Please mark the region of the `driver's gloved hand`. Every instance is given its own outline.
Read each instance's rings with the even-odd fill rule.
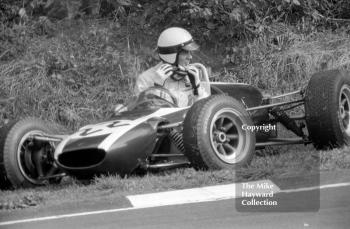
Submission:
[[[156,69],[156,74],[161,77],[162,80],[164,80],[171,76],[172,75],[174,71],[174,67],[172,65],[168,64],[162,64],[162,66],[161,64],[157,70]]]
[[[193,88],[194,95],[199,96],[198,89],[200,86],[199,70],[195,67],[193,66],[189,66],[185,68],[188,73],[188,76]]]
[[[186,67],[186,72],[187,70],[188,74],[192,75],[192,77],[194,77],[196,84],[197,86],[200,82],[199,70],[195,67],[190,65]]]

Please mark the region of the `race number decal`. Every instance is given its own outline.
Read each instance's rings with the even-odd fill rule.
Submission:
[[[107,122],[94,126],[88,126],[85,128],[80,131],[82,132],[79,132],[79,136],[83,137],[90,136],[97,136],[107,134],[109,134],[113,132],[113,129],[121,127],[131,125],[127,122],[123,121],[110,121],[112,122]]]
[[[94,134],[98,132],[102,131],[102,129],[93,130],[93,128],[89,128],[84,130],[82,131],[84,132],[80,133],[80,136],[86,136]]]
[[[111,128],[123,126],[130,125],[127,123],[123,123],[120,121],[113,121],[112,123],[107,126],[107,127]]]

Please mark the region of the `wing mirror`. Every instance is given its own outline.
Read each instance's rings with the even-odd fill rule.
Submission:
[[[124,100],[120,99],[116,102],[118,102],[115,107],[113,111],[115,115],[116,115],[122,112],[127,111],[127,106],[124,105]]]
[[[127,106],[126,106],[122,104],[117,104],[114,109],[114,114],[118,114],[122,112],[127,111]]]

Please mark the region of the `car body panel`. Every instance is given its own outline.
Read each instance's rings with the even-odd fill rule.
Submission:
[[[125,174],[129,173],[138,166],[141,161],[142,161],[152,153],[157,141],[157,123],[165,120],[170,121],[179,121],[183,120],[188,108],[175,108],[161,108],[150,111],[139,112],[137,116],[134,114],[131,120],[128,120],[128,113],[122,113],[113,118],[122,118],[118,120],[115,119],[92,125],[88,125],[83,127],[60,143],[56,149],[54,155],[58,165],[69,174],[79,176],[94,174],[112,173]]]
[[[262,94],[258,89],[251,85],[245,84],[234,83],[230,83],[212,82],[211,84],[210,82],[212,94],[216,94],[217,93],[216,88],[234,98],[243,103],[248,107],[260,106],[263,97]]]
[[[113,116],[109,120],[96,124],[86,125],[73,134],[69,136],[60,143],[55,150],[54,157],[59,167],[69,174],[81,177],[102,174],[113,173],[117,173],[121,175],[128,174],[140,165],[140,163],[152,154],[159,139],[157,133],[157,127],[159,123],[174,123],[183,121],[187,112],[190,107],[166,107],[154,108],[151,103],[149,107],[142,104],[142,106],[134,106],[131,110],[119,113]],[[230,95],[240,101],[246,106],[253,106],[260,105],[262,100],[262,96],[259,90],[250,85],[245,84],[223,83],[212,83],[210,87]]]

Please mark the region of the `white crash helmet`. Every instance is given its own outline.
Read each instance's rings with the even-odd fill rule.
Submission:
[[[186,30],[182,28],[178,27],[172,27],[163,31],[160,35],[157,42],[158,52],[160,59],[167,63],[177,65],[177,59],[178,53],[182,50],[193,51],[198,49],[199,47],[194,41],[191,34]]]

